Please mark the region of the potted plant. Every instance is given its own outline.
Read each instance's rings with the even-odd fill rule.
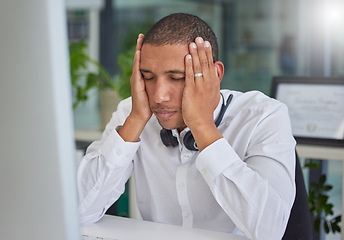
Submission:
[[[87,44],[83,41],[79,41],[70,43],[69,47],[70,63],[70,73],[73,92],[74,97],[73,102],[73,107],[74,109],[82,102],[86,101],[88,98],[88,91],[94,88],[101,89],[109,89],[116,90],[115,84],[106,70],[95,60],[90,57],[87,52]],[[92,67],[96,69],[94,71],[90,70]]]
[[[87,50],[87,44],[83,41],[71,42],[69,46],[70,64],[70,72],[73,94],[73,110],[81,103],[87,101],[89,91],[92,89],[98,89],[100,93],[101,130],[104,129],[106,124],[111,117],[112,112],[116,110],[116,106],[120,100],[128,97],[131,95],[130,88],[130,78],[132,71],[133,59],[135,50],[131,49],[126,52],[119,55],[118,58],[118,62],[122,70],[122,74],[117,74],[113,77],[111,77],[105,68],[95,60],[88,55]]]
[[[340,228],[341,219],[341,215],[334,216],[334,209],[333,211],[334,206],[329,200],[329,192],[332,190],[333,186],[326,183],[328,177],[323,173],[319,178],[318,182],[311,182],[309,186],[309,196],[308,201],[309,205],[309,209],[312,215],[314,222],[314,229],[317,235],[319,233],[321,228],[323,228],[326,234],[331,233],[335,234],[337,232],[341,233],[341,226]],[[309,160],[305,162],[305,167],[310,169],[315,169],[319,168],[320,164],[320,160]]]

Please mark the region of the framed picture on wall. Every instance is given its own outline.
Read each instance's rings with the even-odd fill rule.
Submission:
[[[272,82],[271,95],[274,98],[286,104],[288,108],[291,121],[293,134],[298,143],[316,145],[339,146],[344,146],[344,78],[310,77],[305,77],[286,76],[282,77],[274,77]]]

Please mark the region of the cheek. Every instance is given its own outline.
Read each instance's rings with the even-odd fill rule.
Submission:
[[[181,103],[182,100],[183,94],[184,93],[185,83],[183,82],[179,84],[176,86],[175,92],[177,96],[177,97]]]
[[[182,105],[182,101],[185,84],[183,81],[173,81],[175,82],[171,82],[169,86],[170,92],[170,97],[171,97],[170,101],[173,102],[173,105],[180,106]]]
[[[155,92],[153,85],[151,84],[147,84],[147,81],[145,84],[145,89],[148,96],[148,98],[149,100],[153,98],[154,90]]]
[[[179,88],[175,90],[174,91],[174,98],[175,100],[178,104],[179,105],[183,104],[182,103],[183,94],[184,88]]]

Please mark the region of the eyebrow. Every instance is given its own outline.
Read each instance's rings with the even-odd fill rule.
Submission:
[[[185,75],[185,71],[177,70],[171,70],[164,72],[166,73],[169,74],[167,73],[177,74],[181,74]],[[148,73],[153,73],[149,70],[145,69],[140,69],[141,72]]]
[[[144,69],[140,69],[140,72],[151,73],[151,71]]]
[[[175,70],[171,70],[166,72],[167,73],[180,74],[181,74],[185,75],[185,71]]]

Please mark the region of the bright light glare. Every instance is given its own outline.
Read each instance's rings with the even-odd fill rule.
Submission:
[[[335,1],[331,1],[327,0],[326,4],[324,8],[324,19],[326,23],[328,26],[333,28],[333,27],[337,28],[338,27],[343,27],[344,19],[343,15],[344,9],[344,4],[341,2]]]

